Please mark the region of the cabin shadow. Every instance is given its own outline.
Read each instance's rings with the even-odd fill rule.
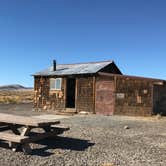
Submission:
[[[31,155],[44,156],[49,156],[54,154],[54,152],[48,152],[49,150],[51,151],[53,149],[71,150],[79,151],[83,151],[89,147],[94,145],[96,143],[90,143],[89,140],[85,140],[74,138],[72,138],[66,137],[57,136],[55,137],[44,139],[40,141],[36,142],[36,143],[40,145],[44,145],[44,147],[36,149],[32,149],[32,151]]]

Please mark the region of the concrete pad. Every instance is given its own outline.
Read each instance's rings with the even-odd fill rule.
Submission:
[[[33,116],[31,117],[42,119],[54,119],[52,120],[57,119],[61,119],[70,118],[71,116],[57,115],[53,114],[49,114],[47,115],[43,115]]]

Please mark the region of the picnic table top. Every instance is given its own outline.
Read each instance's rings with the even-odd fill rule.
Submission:
[[[42,127],[51,125],[55,124],[59,124],[60,122],[59,120],[55,119],[41,119],[33,117],[29,117],[10,114],[2,113],[0,113],[0,123],[3,122],[1,123],[12,124],[16,124],[25,126],[38,127]]]

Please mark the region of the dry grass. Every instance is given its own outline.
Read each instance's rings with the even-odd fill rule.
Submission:
[[[28,90],[26,91],[0,91],[0,103],[3,104],[10,104],[10,103],[14,104],[25,103],[29,103],[33,102],[33,97],[34,95],[33,90]]]

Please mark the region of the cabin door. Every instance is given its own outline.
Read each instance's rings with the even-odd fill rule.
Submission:
[[[112,115],[114,111],[114,103],[115,105],[114,96],[114,85],[112,81],[104,81],[100,80],[102,81],[97,81],[96,86],[96,101],[95,105],[96,111],[97,114]]]
[[[75,93],[76,79],[74,78],[67,78],[66,89],[66,107],[69,108],[75,108]]]

